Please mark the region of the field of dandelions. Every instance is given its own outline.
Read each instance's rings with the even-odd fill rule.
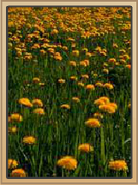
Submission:
[[[9,7],[8,10],[8,113],[8,159],[7,163],[8,173],[8,177],[62,177],[89,177],[93,178],[98,177],[131,177],[131,7],[25,7]]]

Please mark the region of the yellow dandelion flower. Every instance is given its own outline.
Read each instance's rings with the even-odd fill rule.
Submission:
[[[120,49],[119,52],[122,53],[126,53],[126,50],[124,49]]]
[[[26,177],[27,176],[26,172],[22,169],[16,169],[12,171],[10,175],[12,177]]]
[[[34,144],[36,142],[36,138],[32,136],[25,136],[23,139],[23,143],[28,144]]]
[[[120,59],[120,64],[126,64],[126,60],[122,59]]]
[[[125,66],[127,67],[126,68],[130,69],[131,71],[131,65],[129,64]]]
[[[97,87],[103,87],[104,85],[100,82],[98,82],[94,85]]]
[[[23,117],[19,114],[17,113],[13,113],[15,114],[11,114],[10,119],[11,122],[22,122],[23,121]]]
[[[109,168],[116,171],[122,171],[120,170],[124,171],[127,171],[128,169],[127,162],[126,164],[125,160],[116,160],[114,161],[110,161],[109,164]]]
[[[64,104],[59,107],[61,108],[70,109],[70,105],[66,104]]]
[[[72,80],[76,81],[78,78],[76,76],[72,76],[71,75],[70,80]]]
[[[12,159],[8,159],[8,169],[15,169],[19,164],[16,160]]]
[[[80,66],[82,66],[86,67],[87,65],[84,61],[80,61]]]
[[[116,109],[118,108],[117,104],[115,103],[108,103],[107,105],[111,106]]]
[[[100,52],[102,50],[101,47],[98,46],[95,50],[96,51]]]
[[[85,88],[88,90],[95,90],[95,86],[91,84],[88,84],[88,86],[87,84]]]
[[[52,36],[54,34],[58,34],[58,30],[57,29],[53,29],[51,32]]]
[[[105,112],[111,113],[109,114],[115,113],[115,109],[116,110],[114,107],[107,104],[103,105],[100,105],[99,108],[101,110]]]
[[[11,123],[11,116],[8,116],[8,123]]]
[[[79,50],[73,50],[72,53],[73,56],[78,57],[79,55]]]
[[[93,152],[94,150],[93,146],[89,145],[91,144],[85,143],[84,144],[80,144],[78,148],[79,151],[89,153],[89,152]]]
[[[101,99],[98,99],[94,101],[94,104],[97,105],[104,105],[105,103],[105,101]]]
[[[40,83],[40,78],[36,77],[33,78],[33,83]]]
[[[77,167],[77,160],[70,156],[66,156],[58,160],[57,165],[60,166],[65,169],[70,170],[75,170]]]
[[[79,101],[81,100],[77,97],[72,97],[72,100],[77,103],[81,102]]]
[[[94,118],[101,118],[102,120],[103,116],[101,113],[97,112],[93,114]]]
[[[71,66],[76,67],[76,65],[77,65],[75,61],[70,61],[69,64]]]
[[[112,84],[108,83],[105,83],[104,86],[105,88],[110,89],[110,90],[114,88]]]
[[[38,99],[33,99],[32,102],[32,104],[40,107],[44,107],[43,106],[42,100]]]
[[[78,86],[84,87],[84,83],[80,82],[78,82]]]
[[[104,73],[109,74],[109,70],[107,69],[103,69],[103,71]]]
[[[86,54],[86,57],[91,58],[89,57],[94,56],[94,54],[89,52],[86,52],[85,56]]]
[[[116,59],[114,58],[110,58],[108,61],[108,62],[115,63],[116,63]]]
[[[85,66],[83,67],[89,66],[89,60],[85,59],[87,60],[80,61],[80,66]]]
[[[29,99],[27,98],[22,98],[20,99],[19,100],[19,104],[23,105],[27,107],[32,107],[33,106]]]
[[[100,51],[101,56],[107,56],[106,52],[102,51]]]
[[[108,97],[100,97],[100,98],[95,100],[94,103],[96,105],[103,105],[109,103],[110,101]]]
[[[131,103],[129,103],[128,106],[129,109],[131,109]]]
[[[113,43],[113,48],[118,48],[118,45],[115,43]]]
[[[64,79],[58,79],[58,83],[63,84],[67,81]]]
[[[33,113],[40,115],[45,115],[45,112],[43,108],[37,108],[33,110]]]
[[[86,126],[91,127],[100,127],[101,126],[98,119],[94,118],[89,118],[85,123]]]
[[[11,133],[16,133],[18,130],[19,129],[15,126],[11,127],[8,127],[8,132]]]
[[[89,79],[89,76],[86,74],[80,76],[85,79]]]

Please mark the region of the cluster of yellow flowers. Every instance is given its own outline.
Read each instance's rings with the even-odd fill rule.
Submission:
[[[94,101],[94,104],[99,106],[99,109],[105,112],[111,113],[109,114],[115,113],[116,109],[117,111],[117,107],[116,103],[111,103],[108,97],[100,97],[100,98]]]

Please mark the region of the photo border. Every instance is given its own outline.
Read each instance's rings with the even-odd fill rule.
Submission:
[[[6,90],[6,55],[6,44],[5,39],[6,33],[5,28],[6,30],[6,20],[5,11],[6,13],[5,7],[8,6],[22,6],[20,5],[29,6],[37,5],[42,6],[49,6],[47,5],[54,6],[65,6],[67,5],[72,6],[76,4],[76,6],[94,6],[97,4],[97,6],[115,6],[113,5],[120,6],[132,6],[133,18],[133,26],[132,30],[133,32],[131,35],[133,42],[133,49],[132,53],[133,59],[132,65],[133,71],[132,69],[133,88],[132,92],[133,92],[132,96],[131,101],[133,101],[132,106],[133,104],[132,111],[133,109],[132,115],[133,123],[136,122],[136,78],[136,47],[137,43],[135,37],[136,39],[136,15],[134,15],[138,10],[138,2],[136,1],[121,1],[123,2],[117,1],[112,2],[108,1],[105,2],[101,0],[94,2],[89,1],[85,2],[81,0],[73,2],[74,1],[45,1],[41,0],[41,2],[33,1],[29,1],[29,2],[25,0],[20,2],[16,0],[13,2],[9,0],[1,0],[1,8],[0,6],[1,12],[1,36],[0,36],[2,41],[1,44],[1,52],[0,50],[1,61],[0,65],[1,77],[0,85],[1,89],[1,98],[0,96],[1,108],[0,114],[1,122],[1,129],[0,127],[1,135],[1,139],[0,137],[1,142],[0,155],[1,153],[0,164],[1,164],[0,171],[0,183],[3,184],[37,184],[51,184],[112,184],[138,184],[138,177],[136,176],[137,172],[137,168],[136,168],[138,160],[136,160],[136,154],[138,154],[136,150],[137,146],[136,141],[137,143],[136,136],[136,127],[138,128],[135,124],[133,127],[131,132],[131,134],[133,130],[133,157],[133,168],[132,172],[135,173],[135,178],[132,174],[133,178],[121,179],[101,178],[97,179],[93,178],[94,179],[86,179],[82,178],[78,179],[63,179],[59,178],[53,179],[55,178],[41,179],[30,178],[24,179],[6,179],[6,167],[5,163],[6,159],[5,160],[6,154],[5,156],[6,148],[5,144],[6,142],[5,137],[6,115],[6,96],[7,92],[5,92]],[[137,162],[134,162],[134,158],[135,160]],[[134,128],[135,125],[135,130]],[[41,181],[42,183],[39,182]]]

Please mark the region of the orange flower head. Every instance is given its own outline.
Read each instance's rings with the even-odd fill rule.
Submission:
[[[15,169],[19,164],[16,160],[12,159],[8,159],[8,169]]]
[[[94,118],[89,118],[85,123],[86,126],[91,127],[100,127],[101,126],[98,119]]]
[[[33,107],[33,106],[29,99],[27,98],[22,98],[20,99],[19,100],[19,104],[23,105],[27,107]]]
[[[93,146],[89,145],[91,144],[85,143],[80,145],[79,144],[78,150],[82,152],[89,153],[89,152],[93,152],[94,150]]]
[[[66,156],[58,160],[57,165],[60,166],[65,169],[70,170],[75,170],[77,167],[77,162],[78,164],[77,160],[70,156]]]
[[[22,169],[16,169],[12,171],[10,175],[12,177],[26,177],[27,176],[26,172]]]
[[[112,170],[119,171],[123,170],[121,171],[127,171],[128,169],[127,163],[123,160],[117,160],[113,161],[110,161],[109,164],[109,168]]]

